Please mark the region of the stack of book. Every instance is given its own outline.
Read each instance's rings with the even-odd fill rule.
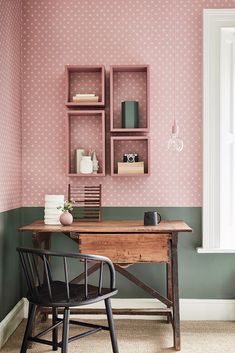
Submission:
[[[94,94],[76,94],[76,95],[72,97],[73,102],[78,103],[85,103],[83,102],[89,103],[94,102],[98,102],[99,98],[99,96],[97,96]]]
[[[144,174],[144,162],[135,162],[131,163],[125,162],[118,162],[118,174]]]

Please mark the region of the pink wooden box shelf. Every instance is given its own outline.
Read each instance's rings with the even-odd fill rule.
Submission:
[[[105,67],[102,65],[65,65],[66,85],[66,106],[70,108],[89,107],[103,107],[105,104]],[[77,103],[72,101],[72,97],[78,93],[83,94],[91,93],[95,93],[99,98],[98,102],[81,102]]]
[[[150,90],[149,69],[149,65],[114,65],[110,67],[110,131],[113,132],[149,132],[149,123],[150,99],[149,94]],[[121,103],[129,100],[134,100],[139,102],[139,128],[122,128]]]
[[[148,136],[139,136],[134,135],[130,136],[112,136],[111,139],[111,176],[115,176],[121,177],[125,176],[132,177],[132,176],[137,177],[135,176],[141,177],[150,175],[150,141]],[[123,153],[137,153],[139,156],[139,161],[144,161],[144,174],[117,174],[117,162],[123,162]]]
[[[67,110],[66,125],[67,147],[67,173],[69,177],[92,177],[105,176],[105,110]],[[95,150],[96,154],[99,164],[99,169],[97,174],[79,174],[75,172],[75,149],[84,149],[86,153]]]

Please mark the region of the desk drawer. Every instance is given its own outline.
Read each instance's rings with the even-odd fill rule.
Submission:
[[[101,255],[109,257],[114,263],[126,263],[149,262],[169,262],[170,234],[165,234],[137,233],[139,234],[79,234],[79,248],[81,253]]]

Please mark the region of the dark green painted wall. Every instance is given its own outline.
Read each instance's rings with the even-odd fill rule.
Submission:
[[[201,208],[157,208],[164,219],[181,219],[187,222],[193,229],[193,233],[184,234],[180,234],[179,239],[179,268],[180,290],[180,298],[186,298],[211,299],[215,298],[222,299],[231,299],[235,298],[235,259],[234,254],[198,254],[195,248],[201,246]],[[21,225],[27,224],[35,220],[43,218],[43,207],[27,207],[0,213],[0,259],[1,263],[0,270],[0,321],[4,318],[25,293],[21,279],[21,274],[18,257],[15,250],[18,245],[32,246],[30,233],[19,234],[16,229]],[[165,272],[164,265],[150,264],[143,265],[135,265],[129,268],[131,272],[139,276],[145,281],[150,284],[156,283],[156,287],[163,293],[165,292]],[[144,211],[154,209],[152,208],[122,208],[108,207],[103,209],[103,215],[104,219],[139,219],[143,218]],[[118,275],[117,282],[119,289],[119,297],[125,298],[132,297],[138,298],[147,296],[143,291]],[[77,244],[60,233],[54,233],[52,237],[52,247],[54,250],[58,249],[77,251]]]
[[[201,246],[201,223],[202,221],[201,208],[180,208],[157,208],[164,219],[181,219],[188,223],[193,229],[193,233],[180,234],[179,239],[179,264],[180,298],[216,298],[227,299],[235,297],[235,259],[234,254],[198,254],[195,249]],[[165,276],[164,265],[148,264],[143,265],[135,265],[130,268],[130,271],[138,275],[147,282],[153,284],[154,282],[163,294],[165,290],[164,280]],[[143,208],[137,207],[131,208],[107,207],[103,209],[103,218],[106,219],[142,219],[145,210],[150,210],[154,208]],[[119,289],[119,297],[143,297],[147,296],[142,290],[131,284],[126,280],[118,276],[117,281]],[[62,234],[57,233],[53,234],[52,249],[76,250],[78,245],[66,237]],[[22,208],[22,223],[26,224],[38,219],[43,219],[43,208]],[[30,245],[30,234],[23,234],[23,241],[25,245]]]
[[[21,285],[21,274],[18,256],[16,252],[16,247],[20,245],[21,241],[21,236],[16,229],[21,225],[21,208],[16,209],[0,213],[0,304],[0,321],[3,319],[22,297],[21,292],[22,292]]]

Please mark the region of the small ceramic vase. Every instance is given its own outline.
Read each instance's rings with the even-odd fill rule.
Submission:
[[[65,211],[61,214],[60,219],[60,223],[65,226],[71,225],[73,222],[73,218],[72,214],[67,211]]]

